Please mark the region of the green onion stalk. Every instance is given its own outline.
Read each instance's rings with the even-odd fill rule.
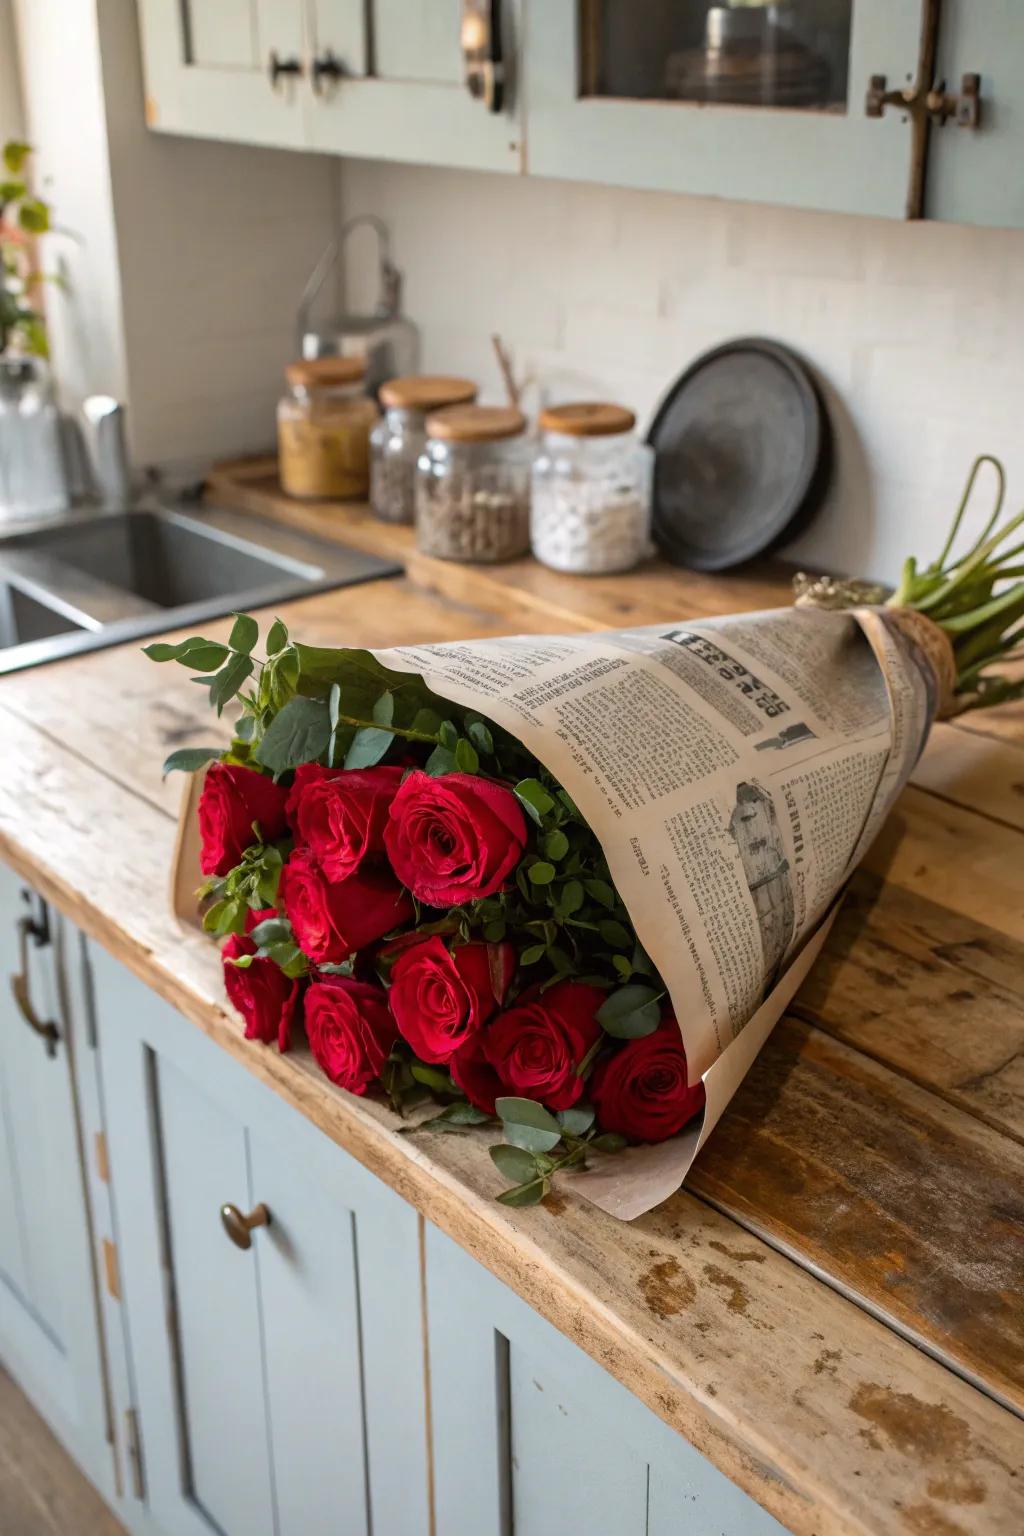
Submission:
[[[1006,475],[999,459],[985,453],[975,458],[955,516],[939,557],[922,569],[913,555],[905,561],[898,587],[893,591],[867,583],[798,574],[794,581],[799,605],[833,608],[875,604],[920,614],[944,634],[952,653],[955,682],[940,713],[946,717],[1024,697],[1024,672],[1009,673],[1001,669],[1024,658],[1024,537],[1024,510],[1003,520]],[[994,506],[985,526],[966,550],[956,552],[960,530],[982,468],[990,465],[996,478]]]

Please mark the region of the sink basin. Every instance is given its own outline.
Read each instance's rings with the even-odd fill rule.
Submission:
[[[401,567],[372,555],[250,515],[217,508],[184,509],[154,506],[113,513],[84,512],[62,522],[0,537],[0,673],[181,627],[191,627],[233,611],[275,604],[354,583],[399,574]]]

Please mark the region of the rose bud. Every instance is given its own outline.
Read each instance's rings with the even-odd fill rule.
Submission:
[[[489,945],[476,942],[459,945],[450,950],[439,936],[430,936],[401,951],[391,970],[389,999],[399,1030],[421,1061],[444,1064],[491,1016],[497,1007]],[[495,956],[498,976],[505,976],[510,963],[504,956]],[[513,952],[511,944],[492,947]]]
[[[702,1081],[688,1087],[686,1055],[676,1019],[667,1016],[653,1033],[627,1042],[612,1055],[599,1062],[591,1078],[589,1092],[602,1130],[622,1134],[631,1140],[651,1143],[663,1141],[677,1134],[704,1106],[705,1093]]]
[[[248,967],[241,969],[230,961],[245,955],[254,955],[258,946],[247,935],[257,924],[276,915],[274,908],[257,912],[249,911],[246,920],[247,936],[231,935],[221,949],[225,988],[230,1001],[245,1021],[244,1038],[268,1044],[276,1042],[281,1052],[288,1048],[290,1028],[300,989],[299,980],[286,977],[273,960],[263,958],[254,960]]]
[[[456,1085],[466,1096],[470,1104],[486,1113],[495,1115],[495,1099],[505,1093],[505,1087],[487,1056],[485,1046],[485,1036],[481,1033],[471,1034],[448,1063],[449,1072]]]
[[[418,770],[408,774],[391,804],[385,836],[386,849],[394,872],[419,900],[430,906],[446,908],[493,894],[509,879],[522,856],[526,838],[526,819],[513,793],[505,787],[472,774],[458,773],[432,776]]]
[[[566,1109],[579,1099],[585,1083],[576,1070],[602,1032],[595,1013],[608,996],[602,989],[569,980],[557,983],[545,993],[532,990],[494,1020],[484,1038],[487,1055],[509,1093],[537,1100],[550,1109]]]
[[[308,847],[329,880],[338,882],[353,874],[368,854],[382,854],[389,807],[402,780],[401,767],[380,767],[364,770],[327,769],[315,763],[298,767],[287,803],[287,815],[301,842]]]
[[[252,824],[257,823],[264,843],[286,836],[288,829],[285,814],[287,791],[268,777],[246,766],[220,763],[215,761],[207,769],[198,807],[198,815],[201,838],[201,871],[208,876],[223,876],[239,863],[245,850],[257,841]]]
[[[278,896],[292,929],[298,947],[316,964],[340,962],[352,953],[377,940],[413,916],[412,902],[389,871],[363,868],[342,882],[330,883],[307,848],[295,849],[282,870]]]
[[[312,982],[306,990],[304,1007],[305,1027],[311,1051],[319,1066],[331,1081],[357,1095],[364,1095],[369,1085],[379,1077],[397,1036],[397,1030],[383,990],[377,986],[347,978],[328,976]]]

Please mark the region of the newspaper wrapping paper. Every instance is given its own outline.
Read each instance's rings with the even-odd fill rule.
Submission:
[[[375,650],[384,666],[420,674],[435,693],[485,715],[516,736],[567,790],[598,837],[641,943],[664,978],[685,1045],[691,1083],[702,1077],[707,1097],[703,1116],[672,1141],[629,1149],[570,1177],[578,1191],[615,1217],[632,1220],[676,1191],[775,1023],[784,1012],[824,942],[844,883],[873,840],[920,754],[940,699],[934,661],[915,632],[882,607],[833,612],[789,608],[692,622],[568,636],[522,636]]]

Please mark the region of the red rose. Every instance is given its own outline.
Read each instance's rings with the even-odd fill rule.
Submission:
[[[384,852],[384,833],[389,807],[400,784],[403,770],[399,767],[380,767],[364,770],[327,769],[315,763],[298,767],[287,803],[287,814],[301,841],[309,848],[329,880],[339,882],[352,875],[368,854]]]
[[[264,843],[285,836],[288,830],[285,816],[286,790],[261,773],[241,765],[229,765],[214,761],[207,770],[198,807],[201,842],[201,869],[205,876],[223,876],[239,863],[245,850],[257,841],[252,824],[257,823]]]
[[[491,1024],[484,1038],[487,1055],[509,1093],[538,1100],[551,1109],[566,1109],[580,1098],[585,1081],[576,1073],[579,1065],[602,1032],[595,1014],[608,995],[602,990],[580,982],[561,981],[544,994],[534,991],[525,995]]]
[[[460,945],[450,950],[440,937],[430,936],[401,951],[391,971],[389,1001],[399,1029],[421,1061],[444,1064],[490,1018],[500,1001],[495,994],[489,945],[477,942]],[[495,975],[510,976],[515,953],[511,945],[494,946]],[[511,952],[511,960],[502,951]]]
[[[590,1095],[602,1130],[621,1134],[634,1141],[661,1142],[677,1134],[702,1108],[706,1097],[702,1081],[688,1087],[686,1058],[678,1024],[669,1016],[650,1035],[630,1041],[597,1065],[590,1081]]]
[[[224,984],[230,1001],[245,1021],[245,1038],[271,1044],[276,1041],[281,1052],[288,1048],[290,1030],[300,987],[299,981],[287,977],[272,960],[262,958],[243,969],[229,962],[241,956],[254,954],[257,946],[248,936],[230,935],[222,949]],[[249,912],[246,921],[247,931],[276,914],[272,908],[261,912]]]
[[[283,867],[278,894],[299,948],[315,963],[335,963],[376,940],[412,917],[412,902],[388,870],[361,869],[344,881],[332,884],[325,877],[307,848],[296,849]]]
[[[379,1077],[397,1036],[397,1030],[383,990],[376,986],[347,978],[330,976],[318,979],[307,987],[304,1007],[306,1031],[313,1056],[328,1078],[354,1094],[364,1095],[370,1083]]]
[[[471,774],[460,773],[432,776],[417,770],[407,776],[391,804],[385,836],[386,850],[397,877],[426,905],[445,908],[495,893],[510,877],[523,853],[526,836],[526,819],[513,793],[501,785]]]
[[[487,1057],[483,1034],[477,1033],[470,1036],[449,1061],[448,1068],[453,1081],[462,1091],[472,1105],[488,1114],[495,1115],[495,1099],[505,1092],[504,1085]]]

